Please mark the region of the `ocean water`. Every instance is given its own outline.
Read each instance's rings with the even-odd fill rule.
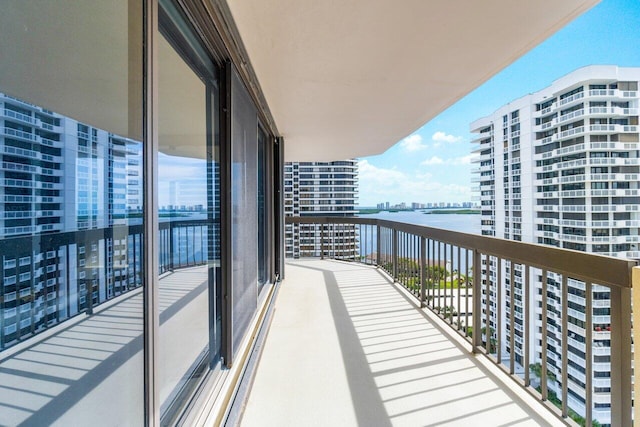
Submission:
[[[481,234],[481,215],[477,214],[427,214],[422,211],[407,211],[393,212],[383,211],[375,214],[364,214],[359,216],[366,218],[376,218],[432,227],[467,233],[477,234]]]
[[[477,214],[427,214],[422,211],[407,211],[393,212],[384,211],[374,214],[359,215],[362,217],[369,218],[376,218],[432,227],[473,234],[481,234],[481,215]],[[445,245],[440,243],[440,252],[433,252],[429,249],[428,259],[435,259],[438,257],[449,262],[453,261],[453,268],[462,271],[466,271],[467,265],[471,263],[471,252],[461,252],[461,259],[458,259],[458,253],[457,249],[453,251],[453,258],[448,248],[445,252]],[[372,229],[369,235],[361,237],[360,255],[364,257],[369,256],[371,252],[377,251],[372,245],[375,240],[375,229]]]

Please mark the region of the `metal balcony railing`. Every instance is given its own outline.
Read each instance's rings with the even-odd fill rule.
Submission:
[[[300,225],[310,237],[300,251],[300,257],[331,258],[374,265],[382,269],[418,299],[421,305],[435,312],[471,344],[474,353],[483,354],[502,367],[505,373],[563,418],[569,417],[589,427],[594,421],[614,425],[632,425],[632,299],[633,281],[640,288],[640,271],[635,261],[606,257],[593,254],[378,219],[353,217],[288,217],[286,222]],[[610,363],[610,419],[600,403],[595,410],[594,394],[601,398],[604,389],[597,387],[594,364]],[[601,309],[593,310],[599,300],[608,300],[611,323],[603,327],[595,322]],[[576,358],[583,362],[584,378],[579,381],[571,374]],[[575,403],[575,386],[581,383],[584,402]],[[570,313],[582,313],[580,320]],[[554,339],[549,329],[557,331]],[[581,336],[575,330],[585,331]],[[512,316],[512,306],[517,314]]]
[[[116,225],[106,228],[11,237],[0,240],[0,254],[6,262],[4,269],[16,268],[15,259],[24,259],[31,265],[47,264],[47,285],[34,274],[16,284],[15,275],[10,277],[5,270],[3,276],[4,294],[0,292],[0,315],[5,317],[0,324],[0,351],[39,334],[54,325],[61,324],[79,314],[92,313],[94,308],[123,294],[143,286],[143,225]],[[219,258],[219,234],[214,229],[218,222],[205,219],[182,219],[177,221],[161,221],[159,225],[159,273],[207,264],[210,259]],[[29,293],[29,298],[34,300],[49,295],[56,295],[52,303],[57,309],[45,311],[45,307],[34,308],[22,303],[20,307],[30,307],[29,311],[10,317],[5,310],[10,306],[7,296],[12,294],[12,284]],[[64,299],[64,287],[74,283],[78,288],[73,291],[68,299]],[[63,306],[74,307],[74,315],[64,314]],[[110,291],[98,291],[107,282],[113,284]],[[33,227],[21,227],[20,233],[33,232]],[[21,322],[28,327],[17,327]],[[7,227],[5,234],[13,231]],[[29,213],[16,212],[21,215]]]

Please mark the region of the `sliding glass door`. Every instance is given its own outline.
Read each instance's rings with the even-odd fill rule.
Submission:
[[[208,0],[115,0],[95,2],[58,1],[9,1],[0,12],[0,317],[0,425],[113,425],[176,424],[199,392],[210,386],[223,366],[230,368],[249,343],[263,297],[272,289],[274,249],[273,139],[256,101],[256,90],[236,68],[207,13]]]
[[[160,322],[158,380],[162,424],[172,424],[210,368],[215,369],[220,358],[220,318],[218,281],[216,277],[220,266],[219,197],[219,166],[217,157],[218,119],[218,76],[217,69],[178,9],[170,2],[161,2],[158,54],[158,122],[159,126],[158,179],[159,264],[161,273],[158,285]]]

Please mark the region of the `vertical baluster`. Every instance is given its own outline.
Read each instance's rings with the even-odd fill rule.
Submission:
[[[324,259],[325,253],[325,226],[324,224],[320,224],[320,243],[321,259]]]
[[[426,253],[427,243],[425,237],[420,237],[420,299],[420,307],[423,308],[425,307],[426,297]]]
[[[502,319],[504,318],[503,307],[503,295],[502,272],[502,258],[498,257],[496,262],[497,276],[496,284],[497,292],[496,317],[497,321],[496,330],[496,358],[497,363],[501,363],[502,359],[503,336],[504,332]]]
[[[376,257],[375,261],[378,266],[380,266],[382,261],[381,254],[381,243],[382,239],[381,232],[381,228],[380,226],[376,224],[375,226],[376,230]]]
[[[350,243],[347,236],[348,236],[348,228],[347,224],[341,224],[342,230],[341,239],[342,237],[342,259],[344,260],[348,260],[349,256],[350,253],[349,248]]]
[[[568,341],[569,334],[568,327],[568,282],[566,274],[562,274],[561,304],[561,318],[562,340],[561,383],[562,417],[566,418],[568,415]]]
[[[336,258],[340,260],[344,259],[344,248],[345,250],[344,241],[344,225],[342,224],[337,224],[338,232],[338,244],[336,248]]]
[[[492,280],[491,279],[491,257],[487,254],[485,255],[486,267],[486,275],[485,298],[485,347],[487,354],[491,354],[491,349],[490,345],[491,341],[490,312],[490,288]]]
[[[394,281],[396,281],[398,277],[397,274],[397,259],[398,237],[398,233],[396,229],[394,228],[392,232],[392,240],[393,238],[392,245],[392,276]]]
[[[592,381],[593,375],[593,319],[592,299],[593,295],[593,284],[586,281],[585,286],[586,305],[585,310],[586,323],[585,344],[586,347],[585,352],[585,407],[586,411],[585,416],[585,427],[592,427],[593,391]]]
[[[437,302],[437,306],[438,314],[442,314],[442,290],[440,284],[442,277],[442,272],[441,267],[442,263],[441,254],[441,242],[437,240],[437,263],[438,279],[436,284],[438,297]]]
[[[348,260],[352,262],[357,260],[355,252],[356,243],[359,238],[359,226],[355,224],[348,224],[346,226],[350,236],[353,238],[349,238],[348,245]]]
[[[472,325],[473,329],[472,338],[472,352],[476,353],[482,344],[481,333],[481,315],[482,311],[481,294],[482,296],[481,287],[481,254],[477,249],[473,249],[473,277],[472,304],[473,308],[472,315]]]
[[[414,234],[413,236],[414,250],[414,284],[415,294],[421,302],[421,283],[420,279],[421,275],[420,269],[421,271],[420,263],[421,259],[420,250],[421,249],[420,244],[420,237]]]
[[[530,314],[531,316],[530,300],[529,266],[530,265],[524,265],[522,271],[522,277],[524,293],[524,319],[523,323],[524,337],[524,364],[525,372],[524,383],[525,387],[530,386],[529,352],[530,354]]]
[[[337,244],[336,239],[338,238],[336,229],[337,225],[338,224],[331,224],[331,230],[332,230],[331,234],[332,238],[331,251],[331,258],[336,259],[338,258],[337,253]]]
[[[454,267],[453,248],[453,244],[449,244],[449,252],[450,266],[449,278],[450,282],[449,295],[450,296],[449,323],[453,324],[454,299],[453,276]]]
[[[514,285],[515,277],[515,264],[512,260],[510,263],[510,324],[509,346],[510,350],[509,369],[509,373],[513,375],[515,371],[515,316],[516,312],[515,307],[515,283]]]
[[[404,276],[405,288],[408,288],[409,284],[410,266],[410,236],[407,232],[403,233],[404,239]]]
[[[411,286],[411,281],[413,277],[414,266],[413,263],[414,258],[413,257],[413,235],[407,232],[407,286]],[[411,288],[411,293],[414,294],[413,288]]]
[[[404,232],[400,231],[400,253],[399,251],[400,256],[398,259],[398,276],[400,279],[400,283],[405,287],[407,286],[407,282],[405,276],[406,276],[405,272],[407,271],[407,256],[406,252],[407,248],[407,236]]]
[[[433,239],[431,239],[431,254],[430,252],[431,260],[430,262],[431,266],[431,280],[430,278],[431,286],[431,306],[434,311],[437,304],[437,299],[436,274],[436,265],[437,261],[436,246],[437,242]]]
[[[542,400],[546,401],[548,396],[547,391],[547,280],[548,282],[547,273],[548,275],[546,268],[542,272],[542,326],[541,364],[541,390]]]
[[[388,251],[387,255],[389,268],[389,274],[393,276],[393,248],[394,244],[393,242],[394,232],[392,229],[388,229],[387,232],[387,238],[388,246],[387,244]]]
[[[411,278],[409,282],[411,286],[411,292],[413,295],[417,295],[416,290],[417,281],[415,277],[416,277],[416,273],[415,242],[415,235],[409,233],[409,239],[410,261],[409,266],[410,264],[410,278]]]
[[[432,270],[433,262],[433,256],[434,258],[433,249],[433,240],[428,238],[427,243],[427,275],[428,285],[427,289],[428,299],[427,305],[433,309],[434,305],[433,275],[433,268]]]
[[[457,319],[457,329],[460,330],[461,328],[461,311],[462,307],[461,302],[461,293],[462,289],[461,282],[462,267],[461,260],[461,248],[459,245],[457,248],[457,258],[458,262],[457,273],[457,301],[456,305]]]
[[[176,238],[176,245],[177,263],[176,268],[178,268],[182,267],[182,256],[183,252],[181,246],[181,229],[179,228],[175,228]]]
[[[468,337],[469,335],[468,330],[469,332],[469,288],[473,286],[469,283],[470,265],[471,264],[469,258],[470,249],[465,248],[466,279],[465,280],[465,336]],[[471,292],[477,292],[477,288],[476,290]]]
[[[404,285],[402,276],[404,259],[403,256],[403,248],[404,250],[403,240],[404,236],[402,231],[398,231],[397,235],[398,239],[397,254],[397,265],[396,280],[400,283]]]

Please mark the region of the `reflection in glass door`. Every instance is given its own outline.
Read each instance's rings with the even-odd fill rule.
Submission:
[[[219,268],[220,249],[219,234],[219,168],[215,158],[217,130],[216,118],[218,90],[215,68],[201,48],[198,41],[177,11],[170,4],[164,4],[165,8],[160,20],[161,32],[158,49],[159,95],[158,202],[160,243],[159,260],[162,272],[158,286],[160,307],[159,362],[158,370],[162,425],[171,424],[210,368],[215,368],[219,360],[219,311],[217,306],[216,274]]]
[[[142,71],[143,3],[134,0],[101,2],[3,2],[0,18],[0,119],[0,281],[0,425],[140,425],[144,424],[143,290],[146,286],[141,254],[146,250],[143,226],[143,158],[147,148],[142,141],[143,110]]]

